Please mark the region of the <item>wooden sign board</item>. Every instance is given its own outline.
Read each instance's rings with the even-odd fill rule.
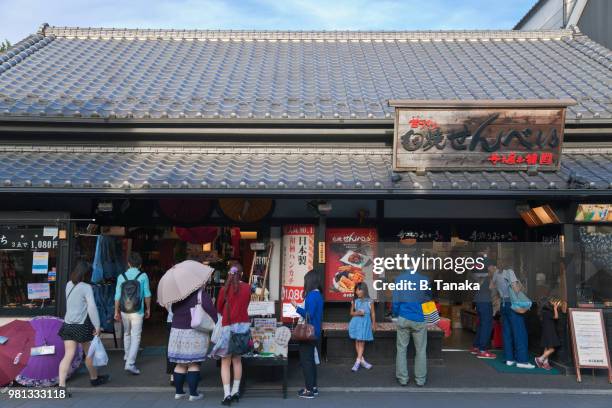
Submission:
[[[395,119],[393,161],[393,171],[462,170],[499,171],[536,169],[550,171],[559,170],[564,128],[566,107],[575,102],[571,100],[478,100],[470,101],[389,101],[390,105],[395,107]]]
[[[609,381],[612,384],[612,366],[611,366],[605,326],[602,309],[597,309],[570,308],[568,312],[572,337],[574,361],[576,370],[577,381],[581,382],[580,368],[604,369],[608,369]]]

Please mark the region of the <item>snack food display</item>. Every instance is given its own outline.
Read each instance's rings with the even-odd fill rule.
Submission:
[[[350,265],[344,265],[339,267],[338,266],[334,279],[334,286],[338,291],[345,292],[353,292],[356,284],[364,281],[365,277],[364,273],[362,268]],[[358,256],[362,256],[360,254],[354,253]]]
[[[376,230],[372,228],[329,228],[326,232],[326,241],[330,244],[326,245],[326,272],[325,299],[332,301],[350,301],[353,297],[355,286],[362,282],[370,282],[372,276],[373,258],[376,254],[377,238]]]

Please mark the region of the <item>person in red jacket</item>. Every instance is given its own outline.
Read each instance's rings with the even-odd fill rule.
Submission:
[[[250,320],[248,314],[248,307],[251,295],[251,290],[249,285],[240,279],[244,268],[236,261],[230,268],[225,285],[219,292],[217,302],[217,310],[222,316],[222,324],[223,328],[220,341],[214,347],[218,350],[228,350],[224,352],[217,351],[216,355],[221,356],[221,375],[224,391],[223,405],[229,405],[234,401],[241,399],[239,391],[242,372],[241,354],[234,354],[228,343],[232,334],[245,334],[250,333]],[[234,381],[230,388],[231,368],[234,372]]]

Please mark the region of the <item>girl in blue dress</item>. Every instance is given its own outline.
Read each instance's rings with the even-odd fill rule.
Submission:
[[[357,357],[352,369],[353,372],[359,371],[360,366],[370,370],[373,366],[364,359],[365,341],[374,341],[373,333],[375,330],[375,317],[374,302],[370,299],[367,286],[364,282],[360,282],[355,286],[354,299],[351,303],[351,307],[350,314],[352,317],[349,324],[349,337],[355,341],[355,346]]]

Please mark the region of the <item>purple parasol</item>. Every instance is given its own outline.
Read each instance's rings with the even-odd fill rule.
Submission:
[[[43,345],[55,346],[55,354],[31,356],[27,364],[16,379],[19,384],[26,386],[47,387],[56,385],[58,383],[59,365],[64,355],[64,344],[58,333],[62,325],[63,320],[56,317],[48,316],[33,318],[30,323],[35,332],[34,347],[45,346]],[[70,376],[80,365],[82,361],[82,347],[79,345],[68,374]]]

